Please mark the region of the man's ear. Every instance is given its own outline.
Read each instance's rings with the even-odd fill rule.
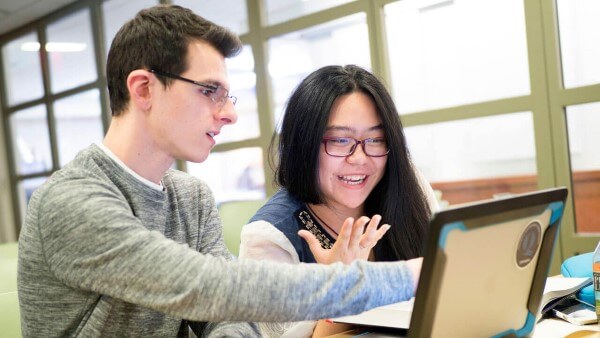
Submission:
[[[150,72],[141,69],[137,69],[128,74],[127,81],[127,86],[130,96],[131,104],[138,109],[145,112],[151,108],[152,91],[150,89],[151,85],[155,83],[156,79]]]

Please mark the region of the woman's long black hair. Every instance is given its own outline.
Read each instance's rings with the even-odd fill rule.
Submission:
[[[287,103],[281,127],[277,154],[273,153],[277,137],[276,131],[271,142],[270,153],[271,163],[279,162],[275,166],[276,183],[304,203],[319,204],[323,203],[324,199],[318,183],[319,153],[322,139],[325,132],[332,107],[339,97],[355,92],[361,92],[367,95],[373,100],[382,123],[387,143],[390,148],[384,175],[365,202],[365,212],[368,217],[379,213],[382,217],[381,224],[387,223],[392,226],[374,249],[376,261],[403,260],[423,256],[423,244],[430,216],[430,209],[413,168],[399,116],[392,99],[382,82],[367,70],[354,65],[346,66],[328,66],[318,69],[303,80],[293,92]]]

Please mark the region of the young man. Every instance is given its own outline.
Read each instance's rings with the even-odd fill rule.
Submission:
[[[20,239],[18,284],[23,336],[187,336],[189,326],[200,336],[259,336],[256,325],[240,321],[284,321],[322,318],[360,312],[369,308],[406,299],[412,296],[420,268],[420,260],[380,264],[361,262],[323,266],[314,264],[299,266],[250,261],[242,262],[233,261],[223,242],[220,222],[212,195],[204,183],[184,173],[169,169],[176,159],[198,162],[205,160],[223,126],[235,122],[234,99],[228,92],[229,86],[224,59],[239,52],[242,44],[234,34],[178,6],[157,6],[140,12],[117,33],[108,55],[107,74],[113,118],[103,144],[89,146],[70,163],[56,173],[32,196]]]

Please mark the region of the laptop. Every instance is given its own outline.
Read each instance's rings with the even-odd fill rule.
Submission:
[[[429,235],[425,241],[425,251],[423,264],[415,298],[409,301],[376,308],[358,315],[336,318],[331,321],[379,327],[410,337],[480,337],[527,336],[532,333],[536,319],[540,312],[540,304],[567,195],[567,188],[555,188],[498,199],[482,201],[440,211],[431,218]]]

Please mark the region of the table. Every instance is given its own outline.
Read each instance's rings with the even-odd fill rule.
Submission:
[[[541,321],[536,325],[532,338],[600,338],[600,326],[597,324],[592,324],[581,326],[575,325],[560,319],[554,318],[549,318]],[[390,333],[382,333],[374,332],[366,333],[364,329],[359,328],[334,335],[328,337],[333,338],[347,338],[359,336],[362,338],[368,338],[372,337],[383,338],[402,337],[401,335],[397,335]]]

